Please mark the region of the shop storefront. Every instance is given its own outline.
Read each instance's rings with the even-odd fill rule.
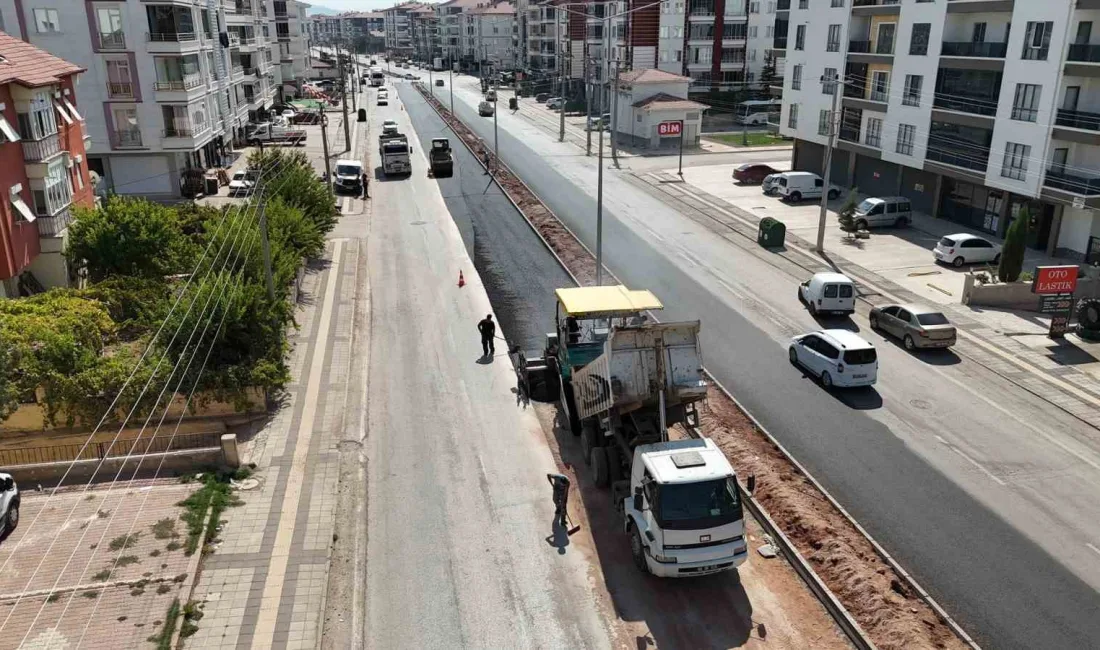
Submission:
[[[1012,221],[1019,217],[1026,207],[1030,220],[1027,247],[1041,251],[1047,250],[1056,209],[1054,205],[1035,199],[1014,194],[1007,191],[970,183],[944,176],[940,201],[939,217],[1000,237],[1004,236]]]

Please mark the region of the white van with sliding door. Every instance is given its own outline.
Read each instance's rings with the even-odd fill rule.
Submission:
[[[798,202],[804,199],[819,199],[822,195],[824,184],[823,178],[811,172],[793,171],[780,174],[776,183],[778,187],[778,194],[783,198],[791,202]],[[830,200],[837,198],[840,193],[840,188],[831,184],[827,194]]]
[[[824,388],[871,386],[877,382],[877,352],[872,344],[849,330],[833,329],[818,331],[794,337],[789,348],[789,357],[792,364],[803,368],[812,376],[820,380]]]
[[[800,284],[798,291],[798,297],[801,302],[806,305],[812,315],[825,314],[851,315],[855,310],[855,291],[853,282],[846,276],[840,273],[822,272],[815,274],[808,280]]]

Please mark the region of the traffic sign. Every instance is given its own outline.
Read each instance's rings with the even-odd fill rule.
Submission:
[[[682,134],[683,122],[681,121],[665,121],[658,124],[658,133],[662,136],[673,136]]]
[[[1076,288],[1078,271],[1078,267],[1074,265],[1066,265],[1062,266],[1037,266],[1031,292],[1038,294],[1073,294]]]

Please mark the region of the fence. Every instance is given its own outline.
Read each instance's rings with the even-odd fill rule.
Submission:
[[[193,449],[220,447],[221,432],[199,432],[197,433],[181,433],[174,436],[149,434],[144,437],[118,440],[112,445],[111,441],[93,442],[86,446],[75,444],[7,449],[0,449],[0,467],[79,460],[97,460],[110,457],[137,456],[144,454]]]

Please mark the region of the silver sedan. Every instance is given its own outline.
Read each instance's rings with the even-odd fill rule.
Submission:
[[[893,304],[873,307],[868,320],[872,328],[894,336],[902,340],[906,350],[912,350],[919,348],[946,348],[956,344],[956,329],[940,311],[920,305],[904,305]]]

